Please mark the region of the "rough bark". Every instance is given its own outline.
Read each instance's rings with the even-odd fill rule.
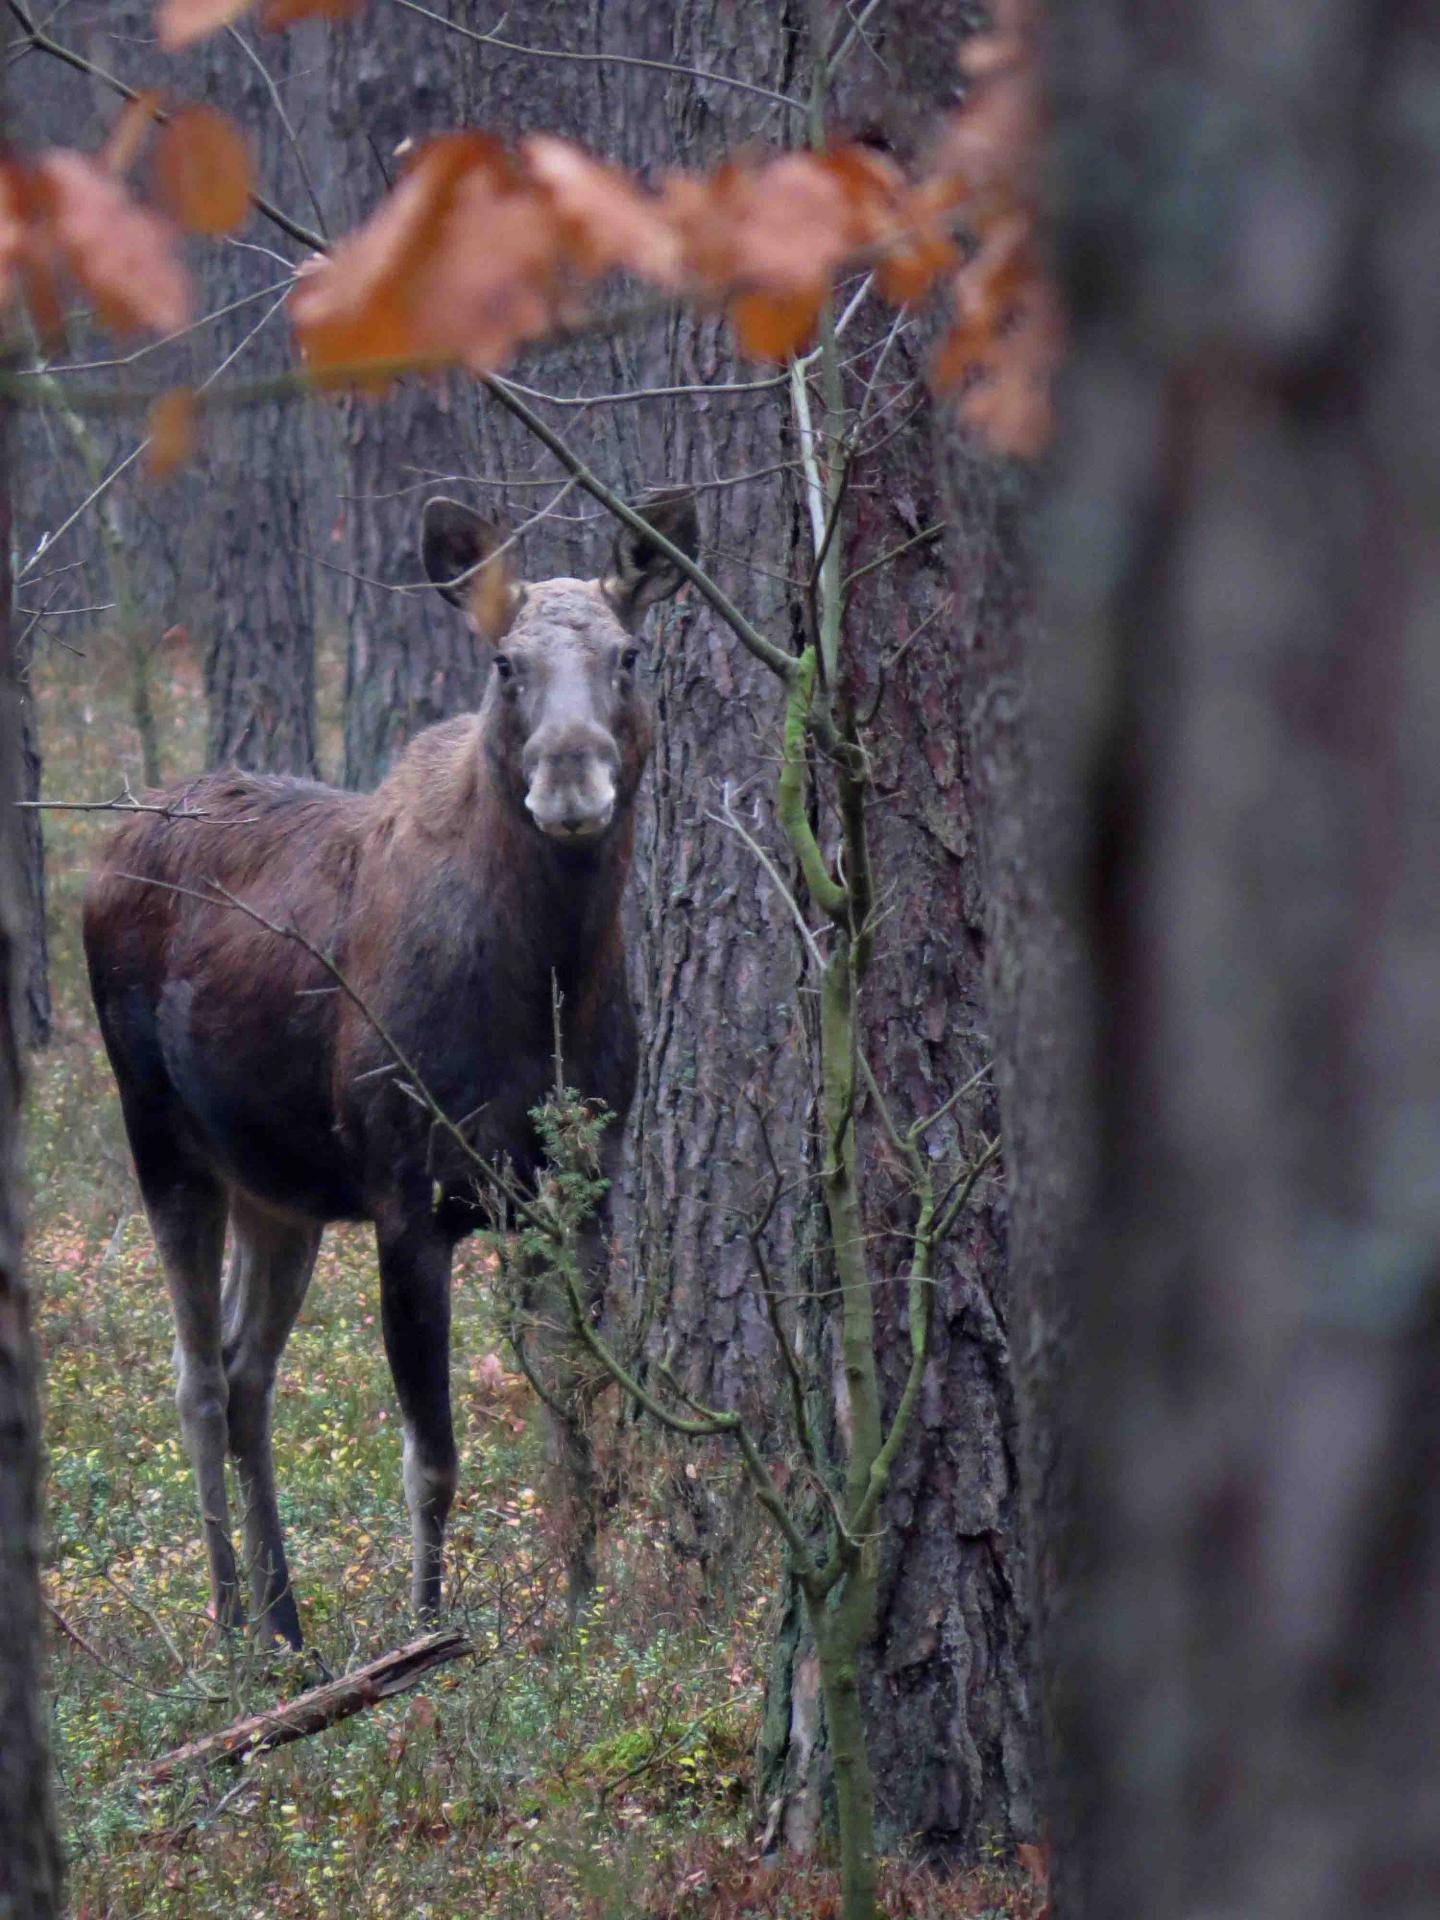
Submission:
[[[477,705],[487,664],[473,634],[424,587],[417,546],[420,507],[430,492],[463,492],[450,477],[475,469],[469,381],[407,382],[381,399],[346,399],[336,404],[344,481],[330,552],[349,575],[341,581],[341,613],[347,646],[343,779],[348,786],[375,785],[398,750],[425,725]],[[395,176],[401,144],[452,129],[465,120],[461,84],[465,45],[432,22],[389,8],[326,37],[336,230],[348,230],[367,216]]]
[[[313,775],[317,769],[315,697],[316,531],[326,503],[311,501],[316,443],[328,440],[328,417],[320,407],[287,400],[238,410],[216,420],[203,435],[203,462],[194,479],[207,490],[204,590],[197,613],[209,710],[207,764]],[[310,202],[301,113],[319,47],[294,34],[259,37],[246,25],[237,36],[218,34],[204,49],[204,94],[245,129],[264,190],[298,219],[320,224],[323,212]],[[279,278],[276,260],[222,244],[206,251],[203,299],[212,311]],[[293,352],[283,317],[277,316],[247,350],[245,371],[251,378],[289,366]],[[264,300],[216,324],[205,350],[212,363],[238,344],[266,312]],[[297,259],[301,250],[273,230],[264,232],[264,244]],[[246,237],[258,237],[259,218],[251,216]]]
[[[39,1580],[40,1532],[40,1413],[28,1285],[23,1266],[18,1123],[24,1076],[25,875],[17,797],[22,752],[11,617],[9,412],[0,408],[0,1915],[6,1920],[48,1920],[60,1907],[60,1862],[51,1795],[46,1715],[41,1688],[42,1640]]]
[[[965,1857],[1032,1837],[1036,1829],[1024,1548],[1009,1318],[1005,1189],[961,1221],[938,1269],[932,1356],[915,1425],[881,1510],[880,1586],[862,1693],[882,1843]],[[861,1004],[864,1045],[891,1108],[905,1122],[933,1111],[991,1063],[994,1049],[986,982],[986,915],[976,826],[961,742],[967,668],[945,600],[958,581],[958,621],[976,623],[979,600],[970,589],[993,571],[997,543],[993,478],[981,463],[986,507],[857,582],[848,619],[851,698],[869,723],[876,793],[869,826],[877,892],[885,907]],[[911,159],[956,93],[954,53],[975,17],[968,6],[898,6],[877,17],[871,49],[856,68],[836,74],[836,120]],[[846,501],[847,571],[875,562],[948,518],[935,462],[949,431],[924,401],[925,342],[909,340],[890,354],[878,402],[922,405],[912,422],[857,466]],[[766,1779],[783,1832],[800,1844],[815,1831],[826,1774],[826,1742],[812,1653],[792,1608],[771,1681]],[[910,1352],[901,1273],[909,1253],[906,1179],[867,1112],[865,1211],[875,1257],[877,1335],[891,1413]],[[993,1089],[983,1083],[925,1141],[937,1164],[969,1158],[999,1123]],[[1000,635],[1010,611],[996,603],[989,613]]]
[[[1053,64],[1058,115],[1057,242],[1073,340],[1058,491],[1041,531],[1052,642],[1045,665],[1082,832],[1070,879],[1093,979],[1085,1038],[1098,1161],[1092,1224],[1068,1277],[1076,1322],[1076,1533],[1086,1541],[1061,1645],[1067,1776],[1080,1848],[1067,1913],[1328,1920],[1371,1910],[1417,1920],[1440,1905],[1440,1196],[1436,1181],[1440,1048],[1433,989],[1440,928],[1433,841],[1440,812],[1440,592],[1434,266],[1440,195],[1433,102],[1440,90],[1440,20],[1416,0],[1369,6],[1058,4]]]

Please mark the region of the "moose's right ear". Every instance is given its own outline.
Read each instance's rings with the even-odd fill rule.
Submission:
[[[493,525],[466,505],[443,496],[430,499],[423,509],[420,547],[423,565],[428,578],[451,604],[468,611],[478,570],[488,562],[501,543],[501,536]]]

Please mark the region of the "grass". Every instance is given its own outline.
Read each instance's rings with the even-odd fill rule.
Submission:
[[[564,1558],[534,1399],[509,1365],[497,1328],[493,1255],[472,1241],[457,1261],[453,1350],[463,1480],[448,1542],[452,1610],[482,1654],[443,1671],[420,1690],[237,1771],[147,1786],[136,1763],[311,1683],[309,1667],[225,1647],[212,1624],[193,1489],[173,1407],[168,1309],[81,975],[77,899],[104,816],[47,815],[55,1039],[35,1064],[29,1109],[30,1253],[45,1374],[49,1482],[46,1590],[56,1623],[50,1676],[72,1910],[79,1917],[493,1915],[522,1920],[827,1915],[836,1902],[829,1872],[758,1861],[751,1777],[777,1568],[767,1545],[729,1559],[723,1586],[710,1585],[677,1547],[668,1490],[677,1474],[728,1499],[725,1461],[703,1450],[678,1459],[603,1411],[605,1467],[618,1493],[594,1616],[568,1635],[557,1571]],[[285,1356],[277,1400],[276,1464],[294,1577],[308,1638],[336,1673],[407,1639],[408,1542],[400,1489],[400,1438],[380,1341],[374,1253],[363,1230],[328,1233],[309,1298]],[[138,762],[113,647],[42,658],[37,674],[50,792],[76,798],[113,793]],[[1032,1914],[1040,1896],[999,1870],[944,1879],[896,1864],[886,1878],[887,1911],[915,1919]],[[176,773],[199,764],[204,729],[196,672],[183,647],[157,661],[157,692]]]

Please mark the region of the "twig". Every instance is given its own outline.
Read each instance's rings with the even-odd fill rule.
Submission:
[[[587,64],[616,64],[668,73],[730,87],[784,107],[791,112],[805,112],[804,103],[762,85],[724,74],[683,64],[619,53],[579,51],[526,45],[468,27],[412,0],[394,0],[397,4],[475,43],[531,58],[558,60]]]
[[[286,1704],[243,1718],[220,1730],[175,1749],[146,1764],[141,1770],[144,1778],[161,1783],[183,1767],[238,1762],[246,1756],[306,1738],[416,1685],[426,1674],[443,1665],[477,1653],[477,1648],[460,1630],[450,1629],[421,1637],[332,1682],[313,1688]]]

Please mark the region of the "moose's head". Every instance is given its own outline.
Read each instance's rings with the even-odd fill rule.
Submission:
[[[537,583],[511,582],[505,572],[501,537],[487,520],[455,500],[434,497],[423,511],[421,549],[427,576],[494,648],[493,669],[481,710],[486,748],[505,788],[539,831],[565,843],[598,841],[633,797],[651,745],[652,715],[637,678],[638,639],[647,609],[678,591],[684,576],[659,546],[628,526],[619,528],[607,573],[595,580],[559,578]],[[698,552],[698,523],[692,495],[669,488],[646,496],[635,507],[654,529],[689,557]]]

